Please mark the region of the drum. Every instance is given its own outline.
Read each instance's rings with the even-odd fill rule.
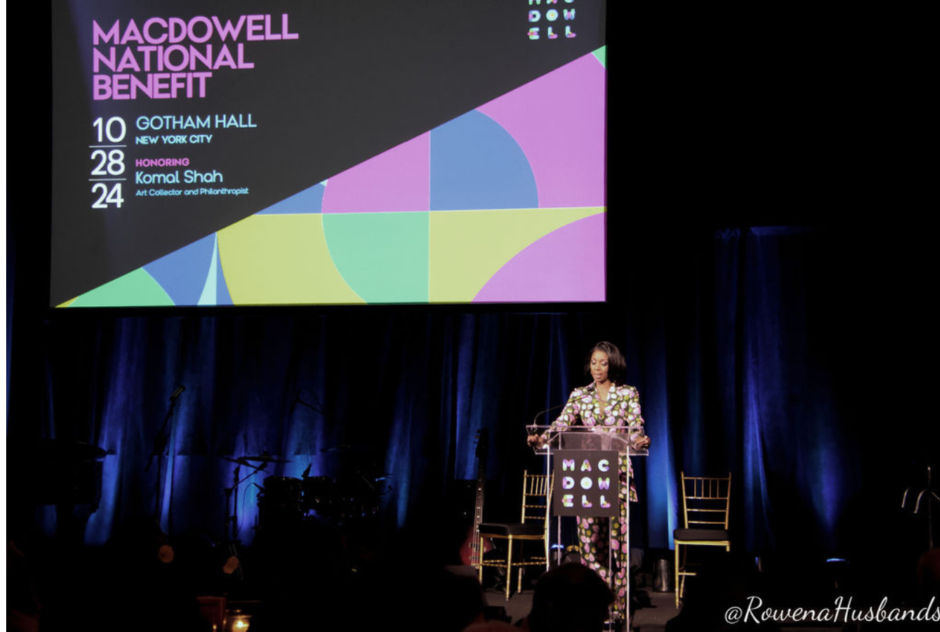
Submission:
[[[329,513],[337,501],[337,491],[333,479],[326,477],[309,477],[302,480],[303,494],[303,508],[304,512],[315,511],[321,514]]]
[[[361,475],[357,474],[338,478],[336,484],[338,492],[337,500],[339,512],[347,518],[357,518],[375,514],[378,510],[379,504],[378,482],[367,479]]]
[[[302,509],[302,483],[300,479],[277,476],[270,476],[264,479],[264,495],[258,499],[265,511],[280,513],[300,513]]]

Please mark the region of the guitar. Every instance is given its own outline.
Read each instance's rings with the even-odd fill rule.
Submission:
[[[482,522],[482,514],[484,498],[485,474],[488,445],[488,429],[480,429],[477,434],[477,440],[476,457],[478,461],[478,473],[476,485],[476,494],[474,512],[474,522],[460,551],[460,556],[463,564],[478,568],[483,554],[492,550],[494,546],[490,539],[486,539],[483,544],[483,551],[480,550],[480,540],[479,529]]]

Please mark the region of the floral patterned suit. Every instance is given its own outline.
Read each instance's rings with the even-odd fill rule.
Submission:
[[[628,488],[630,501],[637,501],[632,468],[629,457],[622,455],[620,465],[620,516],[610,519],[604,518],[578,517],[578,532],[581,548],[582,562],[594,570],[607,582],[608,576],[608,557],[607,544],[609,540],[613,551],[613,586],[615,591],[614,610],[623,613],[626,608],[627,571],[629,567],[629,552],[624,549],[624,528],[626,524]],[[625,433],[632,445],[645,435],[637,388],[631,386],[612,384],[605,402],[593,383],[573,390],[560,416],[552,423],[552,431],[563,431],[580,419],[582,425],[595,428],[601,431]],[[608,538],[608,529],[612,529],[612,537]]]

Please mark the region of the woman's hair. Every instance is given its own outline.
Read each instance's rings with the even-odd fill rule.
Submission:
[[[627,369],[625,360],[621,352],[613,343],[602,341],[595,344],[588,353],[584,367],[585,374],[590,375],[590,365],[593,354],[597,351],[601,351],[607,354],[608,358],[608,376],[613,382],[621,383],[625,378]]]

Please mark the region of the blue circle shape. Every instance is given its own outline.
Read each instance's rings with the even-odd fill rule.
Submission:
[[[538,193],[533,171],[523,151],[513,137],[501,126],[483,113],[471,111],[431,131],[430,154],[430,211],[538,208]]]

